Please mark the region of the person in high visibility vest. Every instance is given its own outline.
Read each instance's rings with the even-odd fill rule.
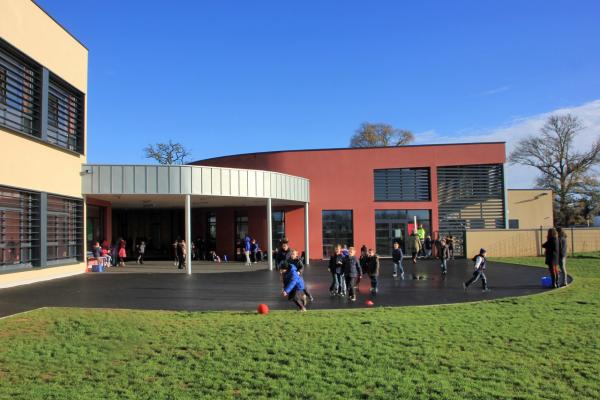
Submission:
[[[426,231],[421,223],[419,226],[417,230],[417,232],[421,246],[420,253],[419,251],[421,257],[425,257],[424,242],[426,235]]]

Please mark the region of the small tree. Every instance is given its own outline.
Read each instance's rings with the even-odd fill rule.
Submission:
[[[409,130],[397,129],[388,124],[380,123],[374,123],[364,122],[352,137],[350,143],[350,147],[356,148],[361,147],[397,146],[400,146],[408,144],[414,140],[414,136]]]
[[[173,143],[170,139],[168,143],[158,143],[154,145],[149,145],[143,149],[146,157],[156,160],[160,164],[164,165],[181,164],[186,163],[186,158],[192,154],[180,143]]]
[[[541,134],[537,136],[530,136],[520,141],[508,158],[511,163],[534,167],[541,173],[536,182],[539,186],[551,189],[555,197],[555,221],[565,226],[573,224],[576,220],[577,203],[581,200],[582,191],[586,185],[592,178],[589,174],[594,166],[600,162],[600,138],[590,145],[588,150],[584,152],[573,151],[573,141],[577,134],[583,129],[583,125],[577,117],[570,114],[564,115],[551,115],[541,129]]]

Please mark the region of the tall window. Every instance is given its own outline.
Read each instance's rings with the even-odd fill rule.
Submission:
[[[51,77],[49,82],[48,113],[48,141],[54,144],[67,149],[79,152],[83,152],[83,95],[72,87],[55,77]]]
[[[323,210],[322,215],[323,257],[326,258],[330,257],[333,252],[334,247],[338,244],[350,246],[353,246],[353,214],[352,210]]]
[[[217,228],[217,219],[215,213],[209,212],[207,215],[207,221],[206,225],[207,229],[207,248],[209,251],[216,250]]]
[[[27,268],[39,265],[39,249],[40,231],[39,208],[39,195],[33,193],[0,186],[0,271],[4,271]]]
[[[40,68],[27,61],[20,53],[5,42],[0,39],[0,125],[19,132],[40,137],[39,126],[40,95],[41,79]]]
[[[83,245],[82,237],[83,233],[82,214],[82,201],[52,195],[48,195],[48,215],[47,219],[48,227],[47,238],[48,264],[54,264],[79,261],[83,259]]]
[[[430,185],[429,168],[398,168],[396,169],[380,169],[374,170],[374,193],[375,201],[430,201]]]
[[[273,240],[272,245],[274,249],[278,246],[279,242],[285,237],[285,211],[272,211],[272,238]]]
[[[106,208],[99,206],[87,205],[86,210],[86,226],[88,249],[96,242],[100,242],[101,245],[105,238],[104,223],[105,222],[104,217]]]

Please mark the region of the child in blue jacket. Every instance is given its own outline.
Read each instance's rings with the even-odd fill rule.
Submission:
[[[304,293],[305,285],[301,276],[299,275],[295,265],[291,262],[283,265],[281,269],[284,275],[284,286],[282,294],[297,305],[299,311],[303,312],[306,311],[306,297]]]

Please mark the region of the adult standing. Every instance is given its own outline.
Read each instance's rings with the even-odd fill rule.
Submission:
[[[566,233],[560,226],[557,230],[559,242],[559,266],[560,272],[563,277],[564,286],[568,286],[568,276],[566,266],[566,260],[568,251],[567,242],[567,238]]]
[[[185,240],[184,241],[183,239],[178,241],[177,248],[178,268],[179,269],[184,269],[185,262],[187,254],[187,248]]]
[[[552,286],[557,289],[558,285],[558,275],[559,253],[559,243],[557,231],[553,228],[549,228],[547,234],[547,238],[546,242],[541,245],[545,251],[545,262],[548,267],[551,276],[552,282]]]
[[[410,235],[409,240],[409,246],[412,256],[413,265],[414,264],[416,264],[417,256],[421,249],[421,243],[417,232],[416,230]]]
[[[419,226],[417,230],[417,232],[421,246],[420,251],[421,256],[425,257],[424,243],[426,235],[426,231],[423,226],[423,224],[419,224]]]

